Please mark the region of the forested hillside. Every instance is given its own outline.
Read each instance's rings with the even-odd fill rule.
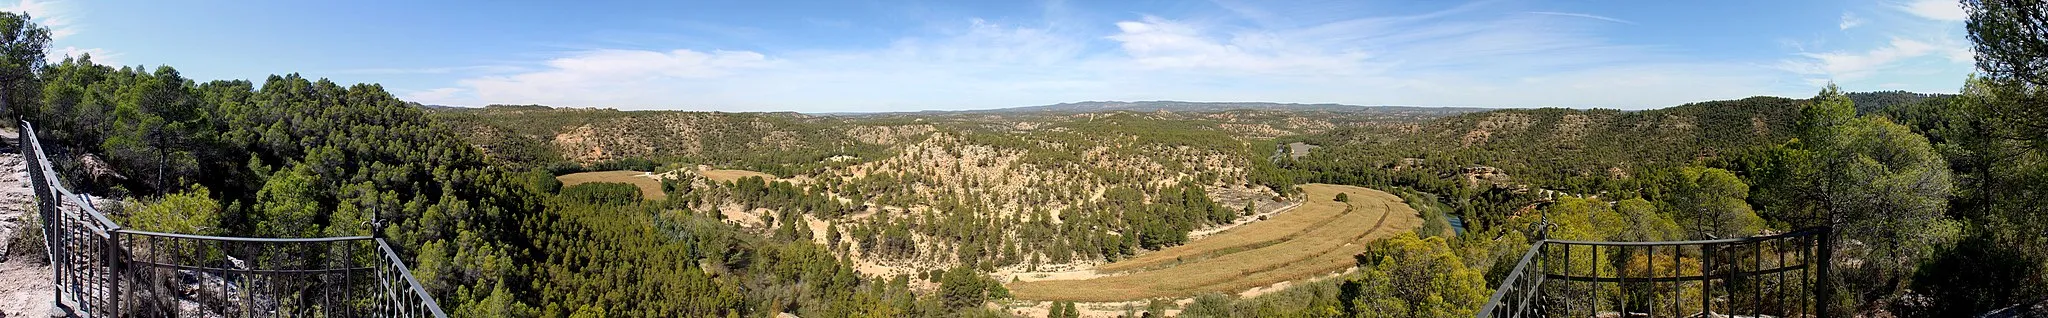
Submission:
[[[69,186],[122,202],[105,208],[123,223],[151,231],[247,237],[379,236],[389,240],[444,309],[456,317],[771,317],[902,317],[1139,315],[1205,317],[1470,317],[1536,240],[1657,241],[1734,238],[1830,227],[1834,298],[1816,299],[1863,317],[1959,317],[2048,300],[2048,125],[2048,74],[2025,67],[2045,56],[2037,17],[1997,2],[1966,2],[1982,70],[1953,95],[1900,92],[1845,93],[1831,84],[1810,98],[1754,97],[1639,110],[1541,108],[1492,110],[1253,103],[1088,102],[992,111],[847,114],[627,111],[504,104],[478,108],[428,106],[398,99],[377,84],[343,84],[288,73],[254,81],[188,79],[173,67],[101,66],[88,54],[45,62],[49,32],[17,14],[0,14],[0,104],[8,114],[34,125]],[[1272,247],[1317,246],[1315,253],[1243,253],[1273,262],[1206,272],[1184,268],[1187,290],[1133,290],[1130,297],[1030,298],[1032,283],[1100,278],[1150,279],[1132,274]],[[1607,273],[1653,270],[1705,275],[1698,262],[1713,257],[1700,249],[1659,258],[1615,251],[1560,255],[1557,261]],[[1273,279],[1283,267],[1311,260],[1324,264],[1309,273]],[[1391,218],[1407,226],[1378,231]]]
[[[1030,270],[1045,264],[1108,261],[1186,241],[1190,231],[1237,222],[1248,204],[1254,211],[1278,209],[1279,193],[1246,184],[1248,167],[1268,160],[1274,137],[1353,127],[1401,127],[1460,110],[1350,108],[1293,110],[1259,109],[1081,113],[1041,111],[832,115],[674,112],[555,109],[537,106],[492,106],[479,109],[447,109],[431,112],[434,118],[453,124],[493,156],[561,173],[595,169],[636,169],[658,173],[697,166],[763,171],[782,178],[719,181],[695,176],[671,182],[683,193],[673,207],[724,217],[767,234],[817,240],[855,258],[873,273],[906,273],[960,266]],[[1211,198],[1211,191],[1226,191],[1231,199]]]
[[[347,87],[286,74],[255,83],[188,80],[167,66],[151,72],[93,64],[84,57],[49,66],[38,107],[22,110],[69,163],[61,168],[83,189],[135,198],[125,210],[171,203],[183,208],[128,216],[130,222],[169,232],[286,237],[372,234],[372,218],[417,264],[419,277],[458,315],[753,315],[778,312],[828,316],[954,315],[1008,295],[990,272],[1031,272],[1042,266],[1085,266],[1185,243],[1199,230],[1242,222],[1301,183],[1320,182],[1394,188],[1418,210],[1462,216],[1473,235],[1453,236],[1440,227],[1379,243],[1355,273],[1246,300],[1203,296],[1183,311],[1261,315],[1322,310],[1361,311],[1323,294],[1371,295],[1411,286],[1389,271],[1426,271],[1479,285],[1498,276],[1523,246],[1529,213],[1643,220],[1652,227],[1565,223],[1561,238],[1636,240],[1743,235],[1829,222],[1854,229],[1871,216],[1829,216],[1800,191],[1802,180],[1822,180],[1809,165],[1822,154],[1877,140],[1856,130],[1927,133],[1964,177],[1964,185],[1976,185],[1986,164],[1960,150],[1999,144],[1970,137],[1972,124],[1941,105],[1969,99],[1927,99],[1883,107],[1865,117],[1816,112],[1816,101],[1762,97],[1642,111],[1539,109],[1471,113],[1421,122],[1344,118],[1313,119],[1274,110],[1133,113],[928,116],[899,114],[841,117],[792,114],[645,113],[523,107],[423,110],[366,84]],[[1934,260],[1933,266],[1981,266],[1983,253],[1940,248],[1955,239],[2004,240],[2007,235],[1944,225],[1910,250],[1872,250],[1896,265],[1857,275],[1932,288],[1955,288],[1934,276],[1904,280],[1917,260]],[[649,147],[600,159],[563,155],[586,140],[632,140],[653,135],[614,128],[666,121],[714,132],[677,136],[706,147]],[[631,185],[595,183],[563,187],[554,173],[617,168],[682,171],[665,181],[666,200],[647,200]],[[1403,306],[1463,312],[1480,293],[1470,289],[1421,290]],[[690,165],[776,170],[775,178],[713,179]],[[1964,191],[1956,206],[2001,207],[2002,197]],[[1878,285],[1856,285],[1855,303],[1891,297]],[[798,159],[775,155],[781,149],[832,148]],[[1296,158],[1282,141],[1317,145]],[[1978,212],[1961,220],[2003,220],[2002,213]],[[616,134],[578,140],[558,137],[597,131]],[[1854,105],[1841,95],[1822,94],[1828,105]],[[1880,226],[1853,235],[1897,235]],[[556,122],[561,126],[497,124],[506,122]],[[1619,200],[1605,209],[1586,200]],[[1879,165],[1925,164],[1918,158]],[[1277,130],[1265,136],[1238,132]]]
[[[1434,122],[1422,131],[1347,130],[1290,138],[1326,145],[1306,158],[1281,161],[1269,182],[1326,182],[1415,189],[1436,194],[1478,234],[1408,242],[1402,238],[1375,244],[1413,244],[1414,252],[1361,255],[1359,273],[1250,298],[1215,295],[1199,297],[1183,313],[1219,316],[1313,315],[1317,312],[1364,314],[1391,309],[1414,316],[1451,317],[1468,315],[1473,293],[1443,284],[1468,271],[1483,273],[1488,286],[1498,283],[1540,221],[1550,238],[1601,241],[1655,241],[1747,236],[1829,225],[1845,244],[1836,246],[1836,298],[1822,300],[1858,314],[1921,317],[1969,316],[2016,304],[2020,313],[2043,296],[2045,266],[2038,247],[2040,223],[2041,142],[2021,105],[2038,93],[1991,78],[1969,80],[1962,95],[1879,101],[1866,107],[1830,87],[1811,100],[1764,98],[1699,103],[1651,111],[1508,110],[1464,115]],[[1572,263],[1623,271],[1639,260],[1594,263],[1591,258],[1627,259],[1627,254],[1573,257]],[[1389,269],[1440,276],[1384,275]],[[1412,200],[1419,211],[1435,200]]]
[[[697,175],[671,180],[669,207],[723,218],[764,236],[820,243],[871,275],[919,274],[914,281],[933,281],[927,270],[966,267],[985,272],[1028,274],[1043,268],[1082,268],[1188,242],[1190,232],[1233,224],[1288,196],[1297,184],[1315,182],[1402,188],[1417,210],[1434,211],[1437,225],[1445,214],[1462,217],[1477,237],[1517,237],[1530,220],[1515,217],[1564,196],[1592,196],[1610,200],[1635,199],[1633,218],[1730,197],[1742,202],[1752,190],[1726,190],[1765,149],[1791,141],[1801,130],[1795,122],[1813,101],[1770,97],[1703,102],[1645,111],[1546,109],[1516,109],[1469,113],[1421,121],[1317,110],[1239,110],[1202,112],[1008,113],[919,113],[830,116],[619,111],[505,106],[437,111],[434,115],[472,130],[521,128],[530,148],[559,151],[583,146],[580,140],[559,137],[589,130],[611,131],[606,149],[621,149],[655,138],[748,146],[689,151],[663,150],[677,155],[621,158],[542,158],[559,171],[635,167],[656,172],[699,165],[771,171],[783,178],[719,181]],[[1456,268],[1497,276],[1524,245],[1513,239],[1480,240],[1448,236],[1440,225],[1421,234],[1413,247],[1462,258]],[[733,160],[717,151],[747,152],[775,136],[803,136],[813,144],[860,144],[856,151],[803,156],[814,162]],[[689,118],[713,122],[688,130],[634,130],[653,118]],[[1726,236],[1792,226],[1783,219],[1761,220],[1745,228],[1711,231]],[[1653,234],[1629,234],[1636,239],[1689,237],[1676,228]],[[745,134],[705,132],[735,127],[765,128]],[[470,139],[485,148],[500,147],[489,134]],[[616,165],[620,159],[650,159],[639,165]],[[1317,147],[1295,149],[1279,147],[1292,141]],[[1238,199],[1214,197],[1220,191]]]
[[[1646,111],[1547,109],[1504,110],[1458,115],[1408,129],[1358,128],[1285,138],[1325,146],[1302,158],[1279,161],[1271,172],[1257,173],[1258,182],[1282,189],[1290,184],[1312,182],[1412,187],[1441,195],[1478,228],[1498,223],[1505,215],[1538,199],[1544,189],[1579,195],[1633,196],[1646,185],[1641,180],[1655,180],[1672,167],[1730,160],[1761,145],[1780,143],[1793,137],[1793,122],[1807,101],[1773,97],[1755,97],[1738,100],[1702,102]]]
[[[414,272],[451,314],[464,317],[649,315],[752,316],[785,311],[814,316],[947,316],[978,302],[997,284],[970,274],[932,280],[953,299],[928,291],[912,291],[904,280],[860,275],[816,245],[755,236],[705,215],[678,214],[597,184],[564,189],[544,170],[519,170],[459,137],[457,130],[373,85],[344,86],[294,75],[272,76],[259,85],[245,81],[197,81],[184,78],[173,68],[114,67],[94,64],[88,54],[45,68],[40,99],[15,113],[37,126],[71,185],[108,196],[136,198],[113,211],[153,211],[117,217],[144,229],[183,233],[256,237],[385,236],[414,264]]]

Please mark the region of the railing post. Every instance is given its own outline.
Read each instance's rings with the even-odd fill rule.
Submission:
[[[1700,246],[1702,266],[1700,270],[1701,276],[1700,282],[1701,312],[1702,317],[1711,317],[1712,279],[1711,271],[1714,264],[1714,259],[1715,253],[1713,244],[1704,244]]]
[[[1832,226],[1822,226],[1818,232],[1819,243],[1817,247],[1819,251],[1817,274],[1816,291],[1815,295],[1818,317],[1825,318],[1832,318],[1831,305],[1833,301],[1833,283],[1830,276],[1830,269],[1832,265]]]
[[[122,293],[121,285],[126,272],[122,260],[126,254],[120,242],[120,238],[116,229],[107,229],[102,255],[108,268],[106,296],[109,302],[108,309],[114,316],[119,316],[123,313],[122,300],[130,295]]]

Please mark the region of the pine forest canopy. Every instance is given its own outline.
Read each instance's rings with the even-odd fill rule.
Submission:
[[[1831,84],[1811,98],[1758,97],[1698,102],[1651,110],[1374,107],[1261,103],[1085,102],[989,111],[841,114],[627,111],[504,104],[478,108],[428,106],[399,99],[377,84],[344,85],[291,73],[253,81],[190,79],[176,69],[99,65],[89,53],[46,63],[51,32],[21,13],[0,13],[0,111],[36,125],[67,184],[97,195],[123,199],[115,215],[143,230],[265,238],[374,235],[388,238],[450,315],[461,317],[602,316],[847,317],[1171,314],[1194,317],[1470,317],[1537,237],[1598,241],[1660,241],[1751,236],[1830,225],[1842,239],[1837,250],[1837,299],[1822,299],[1862,315],[1954,318],[2043,301],[2048,287],[2048,138],[2040,63],[2048,54],[2044,5],[2032,0],[1965,0],[1980,75],[1966,78],[1957,93],[1841,92]],[[1250,295],[1196,294],[1111,304],[1021,299],[1007,288],[1025,280],[1055,279],[1201,242],[1242,225],[1265,222],[1303,202],[1307,184],[1361,185],[1417,212],[1422,227],[1355,243],[1363,250],[1340,273]],[[1305,238],[1283,236],[1189,255],[1131,271],[1152,270]],[[630,179],[564,183],[559,175],[619,169]],[[1328,203],[1349,208],[1382,201],[1339,193]],[[1547,233],[1527,233],[1539,219],[1555,223]]]

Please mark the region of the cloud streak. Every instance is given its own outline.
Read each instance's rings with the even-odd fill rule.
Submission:
[[[439,74],[462,73],[502,73],[522,71],[526,68],[503,65],[480,65],[476,66],[446,67],[404,68],[372,68],[350,69],[337,71],[334,73],[345,74],[399,75],[414,74]]]
[[[1580,13],[1556,12],[1550,12],[1541,11],[1537,12],[1526,12],[1532,14],[1559,16],[1585,18],[1631,25],[1637,25],[1637,23],[1631,21],[1615,18],[1597,15]]]
[[[487,76],[465,79],[458,82],[465,88],[436,88],[414,95],[427,100],[449,99],[467,94],[479,100],[509,102],[525,100],[529,101],[561,103],[571,106],[599,106],[611,103],[635,104],[658,99],[663,89],[658,84],[722,77],[743,70],[770,66],[776,63],[760,53],[745,51],[721,51],[703,52],[681,49],[664,52],[639,50],[607,50],[577,52],[545,62],[546,70],[501,76]]]
[[[14,4],[0,7],[0,11],[10,12],[25,13],[31,16],[37,24],[49,29],[54,40],[60,40],[78,32],[77,25],[73,23],[73,18],[68,7],[65,2],[57,1],[22,0]]]
[[[1138,66],[1157,69],[1206,69],[1260,73],[1286,73],[1295,74],[1349,70],[1357,68],[1367,54],[1354,50],[1344,50],[1340,52],[1327,52],[1319,48],[1292,43],[1288,40],[1272,34],[1254,33],[1239,34],[1227,40],[1213,39],[1194,26],[1153,16],[1146,16],[1138,21],[1124,21],[1115,23],[1120,33],[1106,37],[1118,42],[1123,50]]]
[[[1866,78],[1879,71],[1896,66],[1902,61],[1936,53],[1944,49],[1928,43],[1904,38],[1892,38],[1888,45],[1861,52],[1843,52],[1799,53],[1798,55],[1809,59],[1805,61],[1787,61],[1780,65],[1782,69],[1804,75],[1823,76],[1835,80],[1856,80]],[[1952,51],[1942,56],[1953,56]]]
[[[1461,106],[1550,106],[1628,108],[1661,107],[1705,99],[1736,98],[1776,92],[1779,70],[1766,64],[1702,61],[1619,43],[1598,34],[1614,24],[1565,23],[1548,15],[1633,24],[1626,20],[1576,13],[1490,11],[1484,6],[1462,6],[1420,14],[1367,16],[1283,26],[1233,24],[1213,19],[1142,14],[1089,27],[1056,27],[1051,23],[997,23],[975,18],[942,23],[936,32],[899,37],[880,47],[795,51],[599,50],[566,53],[514,74],[472,76],[451,86],[415,91],[406,98],[430,104],[468,105],[529,103],[633,109],[784,110],[822,112],[992,108],[1086,100],[1179,100],[1313,102]],[[1258,8],[1234,7],[1237,12],[1265,11]]]
[[[89,53],[95,62],[100,64],[119,65],[120,54],[104,48],[82,48],[68,45],[59,47],[68,38],[79,33],[82,28],[76,21],[74,10],[67,1],[53,1],[21,0],[14,3],[0,6],[0,11],[28,14],[34,23],[48,29],[53,43],[45,54],[45,60],[52,63],[60,62],[68,57],[77,57]]]
[[[45,54],[45,59],[51,63],[56,63],[68,58],[74,58],[84,56],[89,54],[94,63],[106,65],[123,65],[119,59],[121,54],[100,48],[80,48],[72,46],[65,46],[65,47],[49,49]]]
[[[1960,6],[1953,1],[1918,0],[1910,2],[1887,4],[1881,7],[1893,12],[1871,16],[1877,21],[1868,21],[1862,16],[1848,12],[1842,13],[1841,30],[1856,36],[1874,35],[1885,40],[1866,43],[1849,42],[1850,46],[1825,50],[1809,50],[1803,47],[1775,65],[1777,69],[1799,75],[1804,83],[1819,85],[1832,82],[1849,86],[1876,87],[1890,89],[1907,85],[1898,81],[1920,81],[1930,77],[1923,75],[1952,73],[1958,78],[1972,69],[1973,55],[1967,42],[1961,39],[1959,22],[1967,18]],[[1918,78],[1898,78],[1905,73],[1919,74]]]
[[[1914,0],[1907,3],[1892,5],[1896,9],[1924,18],[1940,21],[1959,22],[1967,19],[1967,14],[1957,1],[1931,0]]]

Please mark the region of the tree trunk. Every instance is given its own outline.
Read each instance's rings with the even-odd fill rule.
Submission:
[[[160,130],[156,132],[156,146],[159,157],[155,184],[156,192],[160,195],[166,192],[165,183],[165,168],[167,164],[167,150],[164,132]]]
[[[14,118],[14,123],[8,123],[9,126],[18,126],[25,118],[22,113],[14,109],[8,94],[11,90],[9,88],[8,81],[0,78],[0,112],[4,112],[9,114]]]

